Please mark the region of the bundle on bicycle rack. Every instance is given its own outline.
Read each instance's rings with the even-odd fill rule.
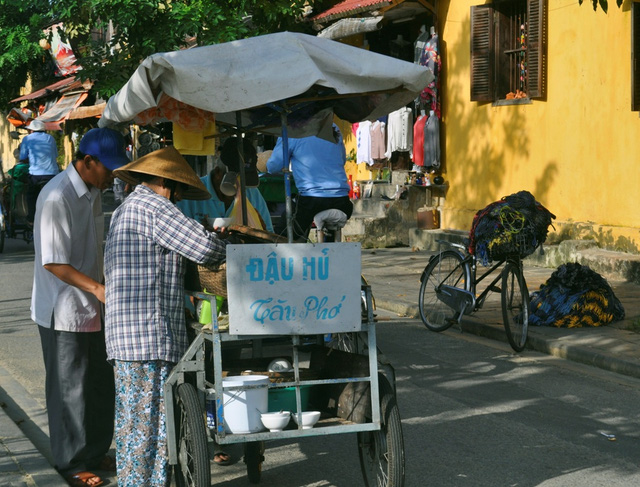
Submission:
[[[587,266],[576,263],[568,263],[560,266],[540,288],[532,294],[530,308],[529,323],[533,325],[573,328],[587,326],[595,327],[604,325],[623,319],[625,315],[624,308],[608,283],[602,276]]]
[[[532,194],[526,191],[520,191],[490,204],[482,210],[478,211],[474,217],[469,236],[468,250],[470,254],[475,254],[479,261],[486,265],[495,260],[504,260],[511,256],[517,256],[523,258],[533,253],[546,239],[548,232],[548,228],[555,216],[535,199]]]

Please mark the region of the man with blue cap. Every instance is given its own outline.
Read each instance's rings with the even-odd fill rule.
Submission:
[[[98,486],[104,481],[91,470],[115,470],[115,460],[107,455],[113,438],[114,400],[115,395],[113,369],[106,359],[103,306],[105,299],[103,268],[104,215],[102,211],[101,192],[113,183],[112,171],[128,163],[123,135],[108,128],[95,128],[88,131],[81,140],[73,163],[49,182],[42,190],[37,200],[34,224],[35,264],[30,318],[38,324],[46,374],[46,398],[50,432],[51,449],[55,466],[71,485]]]

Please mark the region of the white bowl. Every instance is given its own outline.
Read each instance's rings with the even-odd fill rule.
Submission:
[[[276,432],[281,431],[286,427],[289,422],[291,413],[288,411],[283,411],[279,412],[261,413],[261,420],[264,426],[272,432]]]
[[[302,429],[310,429],[316,424],[320,417],[321,413],[318,411],[309,411],[301,413],[302,417]],[[292,413],[294,421],[298,424],[298,417],[297,413]]]
[[[208,218],[207,220],[209,224],[211,227],[216,228],[224,228],[228,227],[231,223],[232,219],[230,218],[223,218],[217,217],[219,218]]]

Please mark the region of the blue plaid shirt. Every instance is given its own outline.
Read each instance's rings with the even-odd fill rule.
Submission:
[[[106,306],[105,327],[107,355],[110,360],[137,361],[160,360],[177,363],[188,347],[184,308],[184,290],[185,258],[201,264],[218,263],[224,261],[226,254],[226,242],[218,239],[216,234],[207,232],[202,225],[184,215],[173,203],[143,185],[139,185],[114,212],[105,249]]]

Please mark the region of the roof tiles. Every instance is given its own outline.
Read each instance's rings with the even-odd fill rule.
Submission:
[[[392,3],[387,0],[345,0],[315,16],[311,17],[311,20],[316,21],[329,21],[345,17],[349,15],[370,11],[380,7],[388,6]]]

